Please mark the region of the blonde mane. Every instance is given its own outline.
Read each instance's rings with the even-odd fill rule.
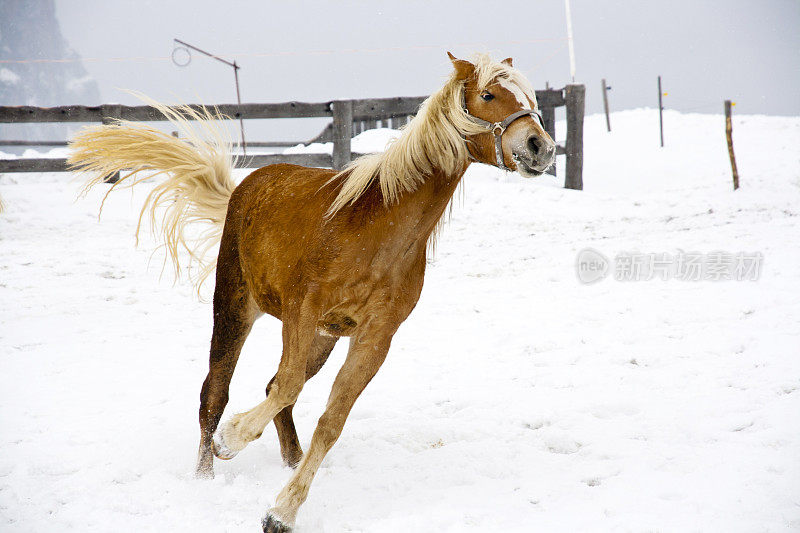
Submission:
[[[518,86],[521,91],[533,102],[534,108],[538,107],[534,88],[528,79],[518,70],[505,63],[492,61],[487,55],[480,55],[475,62],[475,70],[477,77],[478,90],[482,91],[497,82],[502,81],[508,81]]]
[[[404,193],[414,191],[425,179],[436,171],[451,175],[463,169],[469,159],[465,136],[484,133],[486,129],[472,122],[463,108],[465,82],[457,78],[454,72],[442,88],[424,101],[414,119],[404,127],[402,135],[390,144],[384,152],[362,156],[351,163],[341,172],[334,176],[328,183],[336,183],[341,180],[341,189],[327,212],[329,218],[345,206],[356,202],[374,181],[378,180],[385,205],[395,204]],[[472,58],[477,78],[478,90],[482,90],[498,80],[507,80],[516,84],[535,103],[535,93],[529,81],[517,70],[505,63],[493,61],[488,55],[482,54]]]

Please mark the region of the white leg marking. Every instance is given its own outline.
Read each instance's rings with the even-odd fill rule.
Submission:
[[[265,427],[277,414],[284,407],[278,405],[276,401],[272,400],[268,398],[252,409],[246,412],[237,414],[225,423],[220,425],[215,432],[213,439],[215,455],[221,459],[230,459],[247,446],[248,443],[260,437]]]

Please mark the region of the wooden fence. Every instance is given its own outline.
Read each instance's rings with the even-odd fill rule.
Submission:
[[[393,98],[342,100],[319,103],[292,102],[276,103],[225,104],[217,106],[221,113],[233,119],[255,119],[332,117],[332,122],[316,137],[308,142],[333,142],[333,153],[273,154],[260,154],[239,158],[237,166],[241,168],[256,168],[277,163],[292,163],[307,166],[340,169],[360,154],[351,152],[351,138],[362,131],[376,127],[379,122],[385,127],[399,127],[415,114],[425,97],[399,97]],[[585,89],[583,85],[569,85],[562,89],[548,89],[535,92],[548,134],[555,139],[555,109],[564,105],[567,109],[567,126],[566,145],[557,147],[557,154],[567,155],[565,188],[582,189],[583,131],[584,101]],[[97,106],[68,106],[45,108],[25,106],[0,107],[0,123],[108,122],[114,119],[141,121],[164,121],[164,117],[155,109],[148,106],[127,106],[116,104]],[[16,159],[0,159],[0,173],[15,172],[58,172],[67,171],[65,158],[20,158]],[[0,141],[0,146],[42,146],[65,145],[57,141]],[[296,143],[277,141],[247,143],[246,146],[288,146]]]

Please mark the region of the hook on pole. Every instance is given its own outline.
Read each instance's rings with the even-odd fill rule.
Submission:
[[[174,64],[179,67],[184,67],[188,66],[191,62],[192,58],[189,49],[183,46],[175,45],[171,55],[171,59]]]

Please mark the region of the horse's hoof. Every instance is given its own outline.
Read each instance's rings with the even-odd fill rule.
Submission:
[[[296,469],[303,457],[302,451],[298,454],[293,454],[287,457],[283,457],[283,461],[284,465],[292,469]]]
[[[215,475],[213,469],[204,469],[198,468],[195,473],[195,478],[198,479],[208,479],[206,480],[214,479]]]
[[[198,459],[196,464],[195,475],[196,479],[214,479],[213,456],[212,447],[205,443],[202,443],[198,453]]]
[[[225,444],[225,440],[223,436],[223,432],[218,429],[213,436],[212,442],[213,452],[216,457],[223,460],[229,460],[235,457],[238,453],[238,451],[233,450]]]
[[[262,529],[264,533],[290,533],[293,529],[289,526],[288,526],[272,515],[268,513],[262,520]]]

